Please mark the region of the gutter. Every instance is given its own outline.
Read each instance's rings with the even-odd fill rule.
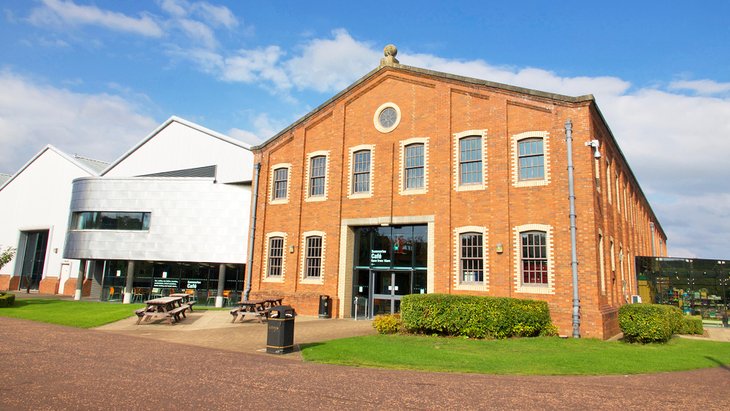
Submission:
[[[254,174],[252,194],[252,210],[249,243],[249,250],[246,271],[245,288],[244,290],[243,301],[249,300],[252,283],[252,267],[254,252],[254,243],[256,224],[258,189],[259,179],[261,166],[260,162],[255,164],[254,169]]]

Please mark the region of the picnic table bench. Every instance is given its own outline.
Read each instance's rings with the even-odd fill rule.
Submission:
[[[168,324],[172,325],[173,321],[178,322],[183,318],[186,318],[185,311],[192,308],[189,304],[182,304],[182,297],[162,297],[146,301],[146,308],[136,310],[135,313],[138,317],[136,324],[138,325],[143,322],[148,322],[161,319],[167,320]]]
[[[249,300],[247,301],[241,301],[235,304],[239,307],[231,309],[230,313],[233,317],[232,322],[242,322],[246,315],[253,315],[261,324],[266,316],[266,300]]]
[[[169,297],[178,297],[182,298],[182,303],[188,305],[191,312],[193,311],[193,307],[196,303],[196,301],[192,299],[194,295],[186,293],[174,293],[169,295],[171,296]]]
[[[261,323],[268,318],[269,310],[273,307],[281,305],[283,298],[264,298],[266,299],[241,301],[236,303],[237,307],[229,311],[233,318],[231,322],[242,322],[245,318],[246,315],[252,315]]]

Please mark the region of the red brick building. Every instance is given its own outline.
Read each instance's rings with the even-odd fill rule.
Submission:
[[[566,138],[565,121],[572,121],[581,335],[606,339],[618,332],[617,311],[637,290],[633,259],[637,255],[666,255],[665,235],[592,96],[570,97],[401,65],[389,45],[380,66],[266,142],[254,148],[255,160],[260,166],[252,272],[252,298],[277,294],[303,314],[317,314],[320,295],[330,295],[334,317],[366,315],[398,311],[401,296],[410,293],[441,293],[501,296],[546,300],[561,334],[571,334],[573,297]],[[598,149],[585,143],[597,139]]]

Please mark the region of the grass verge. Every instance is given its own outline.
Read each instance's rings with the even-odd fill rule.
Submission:
[[[92,328],[120,320],[134,315],[134,309],[143,308],[145,304],[117,304],[105,302],[77,301],[46,299],[16,299],[13,306],[0,309],[0,317],[9,317],[56,324],[81,328]]]
[[[719,366],[730,367],[730,343],[675,338],[664,344],[651,344],[643,345],[620,342],[609,342],[593,339],[528,338],[501,340],[475,340],[425,336],[375,335],[335,340],[301,346],[303,358],[308,361],[352,366],[468,373],[532,375],[591,375],[651,373],[686,370]]]

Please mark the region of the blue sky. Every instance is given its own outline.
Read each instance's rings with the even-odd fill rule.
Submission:
[[[172,114],[251,143],[266,139],[377,66],[384,44],[395,43],[401,63],[569,95],[595,94],[597,101],[668,235],[671,255],[730,259],[730,109],[730,1],[592,2],[580,1],[420,2],[276,1],[111,1],[61,0],[7,1],[0,4],[0,170],[12,174],[47,143],[64,151],[112,161]]]

